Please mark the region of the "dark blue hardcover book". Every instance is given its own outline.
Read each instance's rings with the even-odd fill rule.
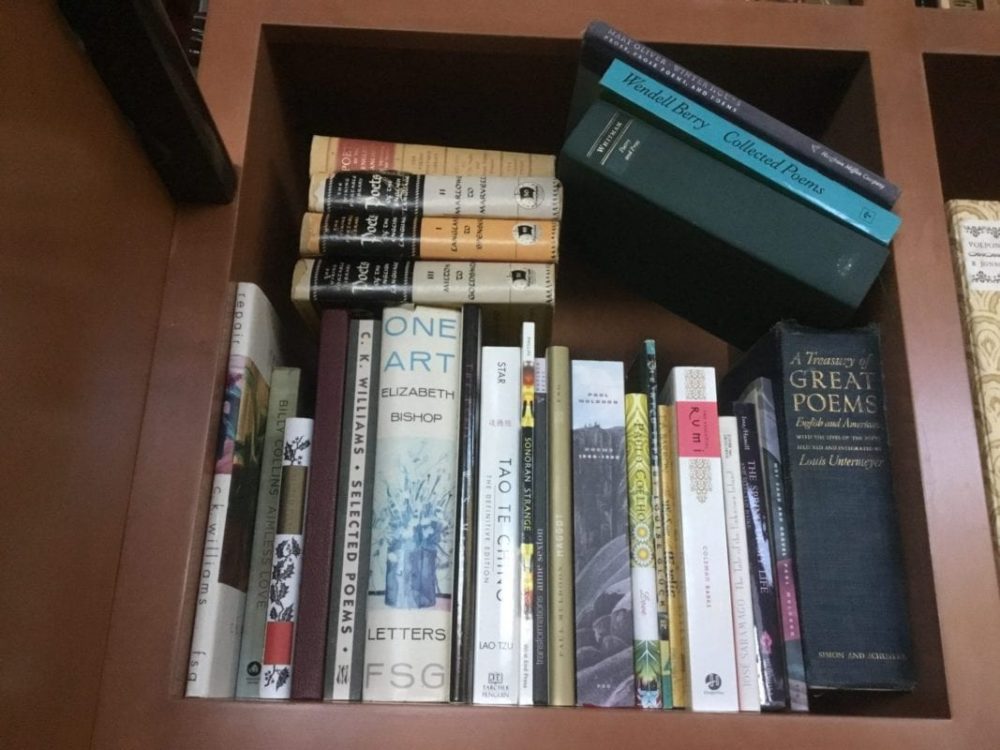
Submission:
[[[573,129],[588,107],[597,98],[598,82],[614,59],[619,59],[663,84],[671,87],[780,147],[787,152],[887,208],[892,208],[900,194],[900,188],[884,178],[751,105],[599,19],[589,24],[584,33],[579,67],[572,97],[567,132]]]
[[[752,381],[761,377],[771,380],[778,437],[781,446],[783,488],[790,503],[802,645],[807,686],[813,689],[911,690],[915,684],[901,548],[891,476],[878,328],[874,326],[828,331],[782,321],[754,346],[723,379],[720,399],[735,400]]]

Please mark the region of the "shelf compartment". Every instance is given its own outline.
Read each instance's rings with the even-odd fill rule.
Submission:
[[[236,103],[221,119],[245,143],[237,202],[232,211],[182,212],[165,310],[163,349],[158,356],[121,574],[96,744],[181,744],[195,737],[233,746],[241,738],[259,741],[278,723],[289,722],[307,737],[392,738],[411,734],[430,743],[440,730],[442,745],[463,745],[472,726],[497,731],[508,744],[513,737],[580,742],[597,737],[635,738],[662,731],[684,738],[684,744],[727,738],[765,746],[777,731],[812,747],[819,736],[831,744],[887,744],[905,741],[912,747],[940,747],[948,741],[950,716],[924,507],[915,415],[911,411],[899,295],[891,267],[870,295],[858,320],[880,320],[885,338],[895,479],[902,520],[919,686],[913,694],[857,694],[814,701],[818,716],[720,716],[542,708],[517,712],[460,706],[263,705],[182,699],[204,523],[224,354],[224,333],[230,309],[223,299],[235,280],[253,280],[264,286],[297,340],[308,348],[308,336],[287,299],[305,193],[309,141],[312,133],[556,152],[561,142],[578,49],[577,39],[385,31],[270,24],[261,28],[245,122]],[[881,171],[878,127],[868,55],[854,51],[656,44],[666,54],[873,169]],[[723,370],[736,352],[696,327],[600,278],[566,250],[560,269],[553,339],[570,346],[575,356],[628,358],[644,336],[656,337],[665,356],[661,365],[708,364]],[[179,386],[177,352],[186,337],[200,342],[188,355],[195,377]],[[135,644],[129,634],[144,632],[153,644]],[[248,86],[247,72],[236,72],[233,87]]]

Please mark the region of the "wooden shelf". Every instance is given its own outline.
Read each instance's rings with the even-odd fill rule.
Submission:
[[[332,4],[316,0],[213,0],[199,74],[202,88],[240,176],[237,199],[230,207],[177,206],[171,237],[157,237],[149,299],[127,307],[160,315],[133,355],[146,363],[130,413],[114,423],[127,428],[111,512],[101,525],[104,559],[87,577],[101,593],[89,631],[45,661],[46,680],[59,681],[66,661],[85,645],[104,658],[101,676],[81,681],[73,694],[76,724],[59,734],[16,735],[53,746],[140,747],[267,747],[292,739],[302,745],[443,747],[622,746],[656,735],[681,747],[772,747],[779,741],[804,747],[986,748],[1000,736],[1000,607],[943,208],[945,197],[1000,198],[1000,167],[996,150],[1000,21],[989,14],[944,14],[917,8],[905,0],[871,0],[863,6],[835,7],[728,0],[623,1],[612,10],[595,0],[546,4],[510,2]],[[586,709],[494,709],[465,706],[265,704],[183,699],[185,676],[234,281],[257,280],[277,304],[294,340],[308,342],[286,295],[304,193],[309,138],[314,132],[555,152],[561,142],[581,32],[593,17],[608,21],[903,186],[902,225],[888,266],[858,318],[882,323],[896,492],[902,527],[919,685],[912,695],[873,694],[815,700],[813,715],[735,716]],[[566,249],[560,271],[554,338],[580,356],[626,358],[644,336],[656,336],[666,363],[726,365],[732,353],[721,341],[597,276]],[[79,199],[88,210],[116,219],[122,203],[96,196]],[[48,76],[76,65],[68,36],[56,34],[67,54],[45,63]],[[74,498],[66,489],[44,499],[47,522],[60,524],[58,508]],[[111,295],[118,281],[112,274],[93,271],[93,296]],[[83,564],[88,547],[53,555],[53,565]],[[81,601],[45,599],[56,615],[71,617]],[[60,20],[51,10],[23,13],[47,28]],[[83,365],[103,374],[111,365],[81,352]],[[61,444],[75,458],[84,454],[65,437]],[[55,704],[36,714],[43,721],[61,709]],[[96,409],[97,394],[79,396]],[[153,177],[132,166],[146,186]],[[114,236],[123,253],[130,238]]]

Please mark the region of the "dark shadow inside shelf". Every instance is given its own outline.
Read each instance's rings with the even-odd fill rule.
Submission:
[[[579,39],[519,38],[305,27],[267,26],[260,48],[242,175],[234,276],[259,281],[292,327],[302,327],[288,300],[288,287],[297,253],[299,225],[305,210],[310,139],[315,134],[418,143],[557,153],[562,142],[579,51]],[[656,45],[660,51],[754,105],[877,172],[882,171],[872,83],[866,54],[856,52],[673,45]],[[858,321],[879,320],[887,346],[887,382],[895,391],[891,421],[898,492],[906,499],[914,522],[904,521],[908,575],[920,612],[910,607],[921,684],[912,695],[869,693],[837,696],[814,701],[814,711],[849,716],[945,717],[948,711],[926,527],[921,525],[923,502],[896,287],[889,268],[859,314]],[[723,371],[736,352],[715,337],[608,280],[576,258],[569,243],[561,251],[553,342],[568,345],[576,357],[629,359],[645,336],[657,338],[663,372],[673,365],[712,365]]]
[[[945,199],[977,199],[1000,200],[1000,78],[1000,57],[964,55],[926,54],[923,59],[932,114],[942,191]]]

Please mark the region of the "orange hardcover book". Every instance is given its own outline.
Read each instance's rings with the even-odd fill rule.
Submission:
[[[445,217],[423,217],[419,218],[347,212],[332,214],[306,212],[301,226],[299,250],[301,257],[337,256],[341,258],[497,261],[512,262],[554,263],[558,260],[559,221]]]

